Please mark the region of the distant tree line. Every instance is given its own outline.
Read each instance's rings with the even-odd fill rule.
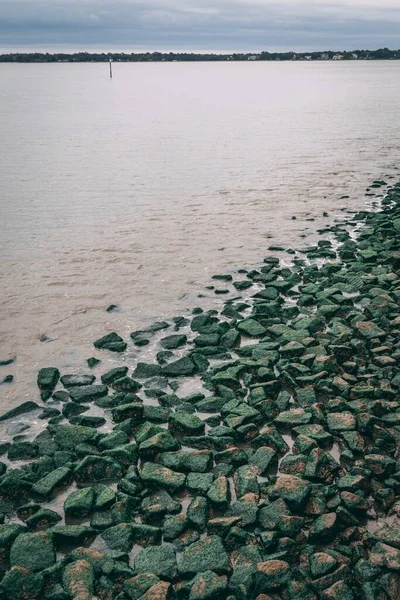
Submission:
[[[164,53],[160,52],[132,53],[115,52],[107,53],[92,53],[88,52],[70,53],[9,53],[0,55],[0,62],[7,63],[47,63],[70,62],[80,63],[93,62],[107,62],[110,58],[116,62],[194,62],[213,61],[217,62],[230,61],[281,61],[306,60],[310,61],[321,60],[389,60],[400,59],[400,50],[391,50],[387,48],[375,50],[333,51],[294,53],[296,52],[285,52],[281,53],[264,51],[260,53],[207,54],[199,53]]]

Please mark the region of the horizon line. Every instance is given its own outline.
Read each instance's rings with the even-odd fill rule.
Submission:
[[[15,50],[0,50],[0,56],[21,55],[44,55],[52,56],[61,54],[75,56],[86,54],[95,56],[110,55],[140,56],[145,55],[161,55],[166,56],[170,55],[213,56],[217,56],[226,57],[238,55],[247,56],[252,55],[256,56],[267,55],[305,55],[328,54],[342,53],[343,54],[352,54],[357,52],[366,53],[375,53],[384,51],[393,53],[400,52],[400,48],[389,48],[385,46],[376,49],[360,48],[348,50],[344,49],[302,50],[303,51],[285,50],[264,50],[254,51],[250,50],[242,51],[231,51],[203,50],[196,51],[192,50],[111,50],[92,50],[88,49],[82,50],[74,50],[55,49],[51,51],[47,50],[25,50],[21,49]]]

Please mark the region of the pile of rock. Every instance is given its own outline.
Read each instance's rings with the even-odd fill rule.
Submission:
[[[0,504],[1,596],[6,599],[81,600],[189,599],[392,600],[400,599],[400,502],[400,467],[398,456],[400,433],[400,277],[400,183],[387,192],[379,212],[360,212],[352,221],[331,227],[330,238],[294,255],[291,268],[281,266],[277,258],[266,258],[260,269],[251,271],[231,286],[252,296],[226,300],[222,312],[194,310],[191,320],[180,316],[131,335],[131,342],[137,349],[159,339],[154,364],[140,362],[129,368],[121,353],[121,366],[103,373],[99,384],[93,374],[63,375],[55,367],[41,369],[38,378],[42,404],[27,402],[1,418],[8,421],[34,414],[46,422],[46,428],[33,439],[26,430],[1,446]],[[100,351],[126,352],[127,343],[115,332],[94,343]],[[186,378],[193,378],[195,391],[187,397],[178,392]],[[231,276],[214,276],[230,286]],[[380,528],[371,527],[378,518],[387,524]],[[88,364],[99,369],[100,360],[92,358]],[[357,237],[352,234],[357,224],[364,223]],[[166,336],[164,330],[173,326],[176,332]]]

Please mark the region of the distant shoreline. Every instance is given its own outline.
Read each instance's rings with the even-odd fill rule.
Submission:
[[[277,62],[284,61],[331,61],[354,60],[400,60],[400,50],[391,50],[384,48],[375,50],[333,51],[309,52],[297,53],[293,52],[275,53],[264,52],[256,53],[215,54],[211,53],[171,53],[151,52],[141,53],[91,53],[87,52],[71,53],[12,53],[0,54],[0,63],[76,63],[99,62],[108,62],[110,59],[115,62],[204,62],[273,61]]]

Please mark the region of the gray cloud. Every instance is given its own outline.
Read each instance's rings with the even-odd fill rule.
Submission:
[[[206,50],[220,51],[302,49],[400,47],[399,25],[400,21],[400,4],[397,0],[330,0],[186,0],[90,0],[0,0],[0,47],[14,49],[60,47],[68,48],[129,49],[133,51],[141,49]]]

